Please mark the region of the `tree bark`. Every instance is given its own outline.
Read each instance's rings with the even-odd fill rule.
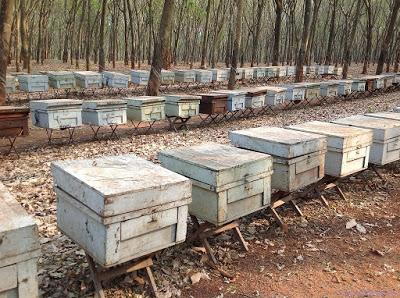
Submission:
[[[253,39],[252,48],[251,63],[251,67],[253,67],[257,57],[258,46],[259,42],[261,25],[262,14],[264,9],[265,4],[265,0],[258,0],[257,13],[256,17],[255,32]],[[277,0],[280,1],[282,0]]]
[[[371,2],[368,0],[364,0],[364,3],[366,7],[367,15],[366,42],[364,58],[362,74],[366,74],[368,69],[370,59],[371,55],[372,45],[372,32],[373,28],[372,19],[372,11]]]
[[[231,62],[231,66],[229,78],[228,87],[229,90],[233,90],[235,88],[236,82],[237,63],[238,61],[240,47],[241,41],[241,31],[242,23],[243,5],[243,1],[241,0],[236,0],[237,11],[235,29],[235,37],[234,41],[233,52]]]
[[[174,8],[174,4],[175,0],[164,0],[164,4],[160,24],[158,37],[155,43],[153,58],[147,90],[147,95],[154,96],[159,95],[159,89],[161,81],[161,70],[164,63],[163,59],[165,58],[166,47],[165,42],[170,41],[170,37],[173,17]]]
[[[281,25],[282,21],[283,4],[283,0],[275,0],[276,8],[275,28],[274,31],[274,41],[273,54],[272,65],[276,66],[279,64],[280,44]]]
[[[90,60],[91,40],[91,0],[86,0],[87,2],[87,20],[86,27],[87,25],[86,32],[86,39],[85,58],[86,70],[89,71],[90,69]]]
[[[20,9],[20,26],[21,46],[21,58],[23,62],[23,69],[28,69],[28,62],[29,64],[28,55],[28,42],[26,25],[27,25],[26,15],[25,0],[20,0],[19,11]]]
[[[206,17],[203,34],[202,48],[201,55],[201,63],[200,68],[203,69],[206,67],[206,59],[208,35],[209,20],[211,5],[211,0],[208,0],[207,3],[206,13]]]
[[[297,58],[296,68],[296,72],[295,81],[298,82],[302,82],[304,77],[303,70],[303,69],[305,54],[309,40],[310,26],[310,20],[311,12],[312,0],[305,0],[304,17],[304,19],[302,37],[301,43]]]
[[[102,0],[101,14],[100,23],[99,45],[99,72],[101,72],[105,70],[105,57],[104,48],[105,22],[106,10],[107,0]]]

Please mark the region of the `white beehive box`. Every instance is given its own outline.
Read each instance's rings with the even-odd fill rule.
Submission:
[[[228,94],[227,107],[230,112],[241,110],[245,109],[246,95],[246,91],[236,90],[214,90],[216,91],[211,91],[211,93],[224,94]]]
[[[328,74],[330,75],[334,74],[335,68],[333,65],[325,65],[321,66],[324,68],[324,74]]]
[[[63,129],[77,127],[82,125],[82,101],[78,100],[68,99],[52,99],[48,100],[36,100],[30,102],[30,107],[32,115],[32,124],[38,127],[50,129]]]
[[[400,122],[395,120],[383,119],[361,115],[357,115],[346,118],[343,118],[332,121],[335,123],[369,129],[373,131],[373,143],[371,149],[369,162],[376,165],[384,165],[388,163],[396,161],[400,159]]]
[[[366,88],[366,82],[363,80],[355,79],[351,81],[351,91],[354,92],[365,92]]]
[[[166,70],[162,69],[161,72],[161,83],[164,84],[173,84],[175,81],[175,74],[174,72],[170,70]]]
[[[278,67],[277,68],[278,71],[277,76],[280,77],[285,77],[287,74],[287,67],[285,66],[280,66]]]
[[[325,66],[321,65],[317,65],[316,68],[316,74],[321,75],[327,74],[326,73],[326,71]]]
[[[48,71],[47,74],[49,81],[49,86],[56,89],[72,89],[76,87],[76,82],[75,77],[73,72],[69,71]]]
[[[37,262],[40,255],[40,247],[38,229],[35,222],[12,196],[8,191],[4,185],[0,182],[0,280],[0,297],[8,298],[9,297],[23,298],[27,297],[38,298]]]
[[[325,162],[325,174],[335,177],[344,177],[358,172],[368,168],[370,148],[372,144],[372,131],[365,129],[335,124],[327,122],[313,121],[297,125],[289,126],[288,128],[300,131],[319,134],[327,136],[327,150]]]
[[[397,85],[400,84],[400,73],[396,73],[393,75],[395,75],[393,84]]]
[[[16,92],[16,78],[13,76],[6,75],[6,93],[12,93]]]
[[[174,71],[175,75],[175,80],[176,82],[185,83],[194,83],[196,80],[196,76],[194,71],[192,70],[176,70]]]
[[[283,85],[282,87],[286,88],[286,99],[290,101],[300,101],[304,100],[305,96],[305,87],[300,85],[294,85]]]
[[[48,91],[49,87],[48,82],[48,77],[45,75],[20,75],[16,78],[18,78],[19,85],[19,89],[22,91],[29,92],[44,92]]]
[[[187,118],[195,116],[199,114],[199,107],[201,98],[200,96],[184,95],[181,94],[177,95],[167,95],[165,98],[165,114],[168,116]]]
[[[102,87],[102,77],[101,73],[90,71],[75,71],[74,74],[76,80],[76,84],[78,87],[86,89],[87,88],[98,88]]]
[[[201,83],[211,83],[212,81],[212,72],[208,70],[197,69],[195,70],[194,71],[196,79],[196,82]]]
[[[221,82],[228,81],[229,77],[229,70],[227,69],[221,69],[213,68],[215,69],[210,69],[211,73],[212,71],[212,81],[215,82]]]
[[[112,88],[128,88],[129,82],[129,75],[124,74],[110,71],[104,71],[102,72],[103,80],[103,85]]]
[[[133,84],[140,85],[147,85],[149,80],[150,74],[150,72],[146,70],[131,70],[131,80]]]
[[[384,73],[386,74],[382,74],[381,77],[383,78],[384,82],[384,88],[388,88],[392,86],[393,86],[395,79],[395,74],[391,73]]]
[[[342,96],[351,94],[352,92],[352,87],[353,81],[351,80],[340,80],[336,82],[339,84],[338,89],[338,94]]]
[[[296,72],[296,66],[287,66],[287,70],[286,75],[289,76],[294,76]],[[304,69],[303,67],[303,72],[306,73],[304,70]]]
[[[256,79],[260,78],[264,78],[265,76],[265,68],[261,67],[254,67],[252,68],[253,70],[253,77]]]
[[[243,148],[272,155],[274,168],[272,178],[272,188],[283,191],[290,192],[295,191],[314,183],[324,177],[324,165],[326,149],[326,140],[325,136],[307,133],[276,127],[259,127],[255,128],[229,132],[229,137],[233,145]]]
[[[271,195],[271,184],[272,162],[271,156],[214,143],[206,143],[200,145],[159,152],[158,158],[164,167],[190,178],[193,184],[192,191],[192,202],[189,206],[189,213],[201,219],[218,226],[247,215],[270,205]]]
[[[334,70],[333,74],[339,76],[341,76],[343,72],[343,71],[342,67],[335,67]]]
[[[306,71],[307,74],[312,75],[318,74],[318,72],[316,71],[318,71],[316,66],[307,66]]]
[[[186,240],[188,205],[191,200],[191,185],[190,180],[134,155],[122,155],[86,160],[64,161],[53,163],[52,170],[57,198],[57,221],[59,229],[78,244],[99,264],[104,267],[109,267],[123,263],[174,245]]]
[[[118,125],[127,123],[127,103],[125,100],[111,99],[106,99],[104,100],[87,100],[83,102],[82,107],[82,123],[97,126]]]
[[[339,83],[338,83],[335,81],[325,81],[320,83],[320,95],[323,97],[336,97],[338,94]]]
[[[143,96],[139,97],[127,98],[128,102],[127,113],[127,119],[134,121],[154,121],[161,120],[165,119],[165,101],[164,97],[154,96]]]
[[[400,107],[396,107],[395,109],[394,107],[394,112],[399,113],[400,113]]]
[[[276,66],[273,66],[269,67],[265,67],[266,78],[267,77],[277,77],[278,75],[278,68]]]
[[[286,100],[286,96],[287,88],[282,87],[266,86],[267,92],[265,101],[265,105],[271,106],[275,106],[283,104]]]
[[[254,109],[263,107],[265,104],[266,95],[267,91],[263,88],[257,87],[251,87],[247,88],[244,88],[240,90],[246,91],[245,103],[245,107]]]
[[[316,99],[320,97],[320,91],[321,87],[319,82],[317,83],[310,83],[306,82],[302,83],[295,83],[294,86],[304,87],[305,91],[304,97],[307,99]]]

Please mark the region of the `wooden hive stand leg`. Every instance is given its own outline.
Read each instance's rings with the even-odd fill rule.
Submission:
[[[318,197],[325,207],[329,207],[329,203],[325,197],[321,192],[320,190],[315,191],[317,192]]]
[[[151,268],[148,265],[145,269],[146,274],[149,281],[150,288],[152,293],[154,297],[158,298],[159,296],[158,290],[155,281]]]
[[[289,201],[291,205],[295,211],[299,216],[304,217],[304,215],[302,211],[298,205],[297,204],[295,200],[291,200]]]
[[[245,251],[249,251],[248,246],[245,240],[244,239],[242,234],[238,226],[237,226],[233,228],[233,231],[236,237],[242,246]]]
[[[268,210],[273,216],[278,223],[279,225],[285,233],[288,231],[288,227],[286,223],[283,220],[276,210],[276,209],[272,207],[268,207]]]
[[[341,198],[345,201],[347,201],[347,198],[340,187],[336,184],[335,187],[335,189]]]
[[[206,250],[207,254],[212,262],[217,265],[218,263],[213,251],[206,237],[200,236],[202,242]]]
[[[371,165],[370,167],[373,172],[379,177],[382,182],[386,182],[386,180],[378,170],[376,166],[375,165]]]
[[[90,256],[86,254],[86,258],[89,265],[89,267],[92,279],[94,284],[95,292],[95,297],[98,298],[105,298],[105,296],[104,291],[102,286],[101,281],[98,277],[98,274],[96,266],[94,261]]]

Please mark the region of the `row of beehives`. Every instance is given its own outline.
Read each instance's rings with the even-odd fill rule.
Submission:
[[[326,175],[337,177],[345,177],[362,171],[368,167],[368,163],[383,165],[400,159],[400,113],[384,112],[337,119],[331,123],[314,121],[282,128],[272,127],[261,127],[229,132],[229,138],[235,147],[211,143],[162,151],[158,155],[162,167],[133,155],[103,157],[91,160],[60,161],[51,164],[57,198],[57,220],[59,229],[81,246],[95,262],[105,268],[109,268],[185,241],[188,213],[218,227],[269,206],[273,189],[288,192],[293,192],[315,183]],[[33,222],[11,197],[4,187],[0,184],[0,234],[2,241],[0,245],[0,296],[37,297],[36,263],[39,251],[38,230]]]
[[[90,71],[51,71],[33,75],[23,74],[15,76],[7,76],[6,85],[7,93],[11,93],[16,92],[16,82],[19,82],[19,90],[27,92],[43,92],[48,91],[49,87],[56,89],[91,88],[99,88],[103,86],[114,88],[128,88],[129,80],[134,84],[139,85],[147,85],[150,76],[150,72],[146,70],[131,70],[131,76],[117,72],[105,71],[101,73]],[[230,69],[215,69],[205,70],[198,69],[194,70],[161,70],[161,84],[184,83],[200,83],[223,82],[228,80]],[[295,66],[273,66],[269,67],[237,68],[236,79],[253,79],[268,77],[278,77],[293,76],[295,73]],[[304,68],[304,72],[310,74],[335,74],[340,75],[342,69],[331,66],[309,66]]]

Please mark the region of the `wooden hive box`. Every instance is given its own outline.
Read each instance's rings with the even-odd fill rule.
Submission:
[[[350,80],[351,82],[351,88],[352,92],[365,92],[366,88],[366,81],[361,79],[353,79],[355,80]]]
[[[75,71],[74,74],[76,81],[77,86],[81,88],[87,89],[88,88],[98,88],[102,87],[102,77],[101,73],[90,71]]]
[[[348,95],[352,93],[352,85],[353,81],[351,80],[340,80],[336,82],[339,84],[338,89],[338,94],[342,96]]]
[[[76,82],[75,77],[73,72],[69,71],[50,71],[46,73],[49,79],[49,86],[55,89],[72,89],[76,87]]]
[[[154,121],[161,120],[165,119],[165,101],[164,97],[154,96],[141,96],[139,97],[127,98],[128,102],[127,111],[127,119],[135,121]]]
[[[305,91],[306,91],[304,86],[294,84],[292,85],[287,84],[287,85],[280,86],[286,88],[286,99],[290,101],[303,101],[305,97]]]
[[[296,66],[287,66],[287,71],[286,75],[289,76],[294,76],[296,72]],[[304,69],[303,67],[303,70],[304,74],[307,72]]]
[[[81,126],[82,124],[82,101],[78,100],[68,99],[52,99],[48,100],[36,100],[30,102],[30,107],[32,114],[32,124],[38,127],[50,129],[62,129]]]
[[[243,148],[272,155],[274,168],[272,178],[272,188],[283,191],[290,192],[295,191],[314,183],[324,177],[324,165],[326,149],[326,137],[324,136],[275,127],[259,127],[255,128],[229,132],[229,137],[233,145]]]
[[[257,79],[258,78],[264,78],[265,76],[265,68],[261,67],[254,67],[252,68],[253,70],[253,77]]]
[[[87,100],[83,102],[82,107],[82,122],[85,124],[100,126],[115,125],[125,124],[127,121],[127,103],[125,100],[111,99],[106,99],[104,100]]]
[[[334,74],[335,67],[332,65],[324,65],[320,67],[323,67],[324,71],[324,74],[330,75]]]
[[[173,71],[167,70],[162,69],[161,72],[161,83],[164,84],[173,84],[175,81],[175,73]]]
[[[371,91],[384,88],[384,78],[378,75],[374,75],[372,76],[365,76],[361,78],[366,81],[366,90]]]
[[[393,84],[396,85],[400,84],[400,73],[394,73],[394,75],[395,75]]]
[[[237,71],[237,79],[248,80],[253,79],[253,69],[249,67],[250,68],[238,68]]]
[[[304,98],[309,99],[316,99],[320,97],[320,93],[321,87],[320,83],[310,83],[304,82],[306,83],[297,83],[293,84],[296,86],[304,87],[305,91],[305,93]]]
[[[395,111],[393,112],[383,112],[369,113],[365,114],[366,116],[380,118],[393,120],[400,121],[400,113],[399,113]]]
[[[400,107],[396,107],[395,109],[394,107],[394,112],[399,113],[400,113]]]
[[[159,152],[158,158],[163,166],[191,179],[193,184],[192,191],[192,202],[189,206],[189,213],[203,220],[219,226],[254,212],[270,205],[271,193],[271,184],[272,162],[271,156],[214,143],[206,143],[200,145]]]
[[[198,94],[196,95],[201,97],[201,98],[199,110],[200,113],[205,114],[211,115],[214,114],[224,114],[228,111],[228,107],[227,103],[228,99],[228,95],[226,94],[210,93],[206,93],[202,94]]]
[[[28,122],[29,116],[29,112],[30,112],[29,108],[24,107],[4,106],[0,106],[0,137],[13,137],[21,135],[25,136],[29,134]]]
[[[228,95],[227,104],[227,110],[231,112],[245,109],[246,93],[246,91],[236,90],[214,90],[216,91],[211,91],[211,93],[224,94]]]
[[[211,83],[212,81],[212,72],[208,70],[198,69],[194,70],[194,71],[196,79],[196,82],[201,83]]]
[[[280,77],[285,77],[287,74],[287,67],[285,66],[280,66],[276,68],[278,69],[278,71],[277,76]]]
[[[286,96],[287,88],[282,87],[266,86],[267,94],[266,93],[265,105],[271,106],[275,106],[283,104],[286,100]]]
[[[229,77],[229,70],[227,69],[221,69],[213,68],[215,69],[210,69],[211,73],[212,71],[212,81],[215,82],[221,82],[228,81]]]
[[[372,130],[358,128],[335,124],[327,122],[313,121],[311,122],[290,126],[287,128],[305,132],[323,135],[327,137],[327,151],[325,161],[325,174],[335,177],[343,177],[362,171],[368,167],[370,148],[372,144]]]
[[[194,83],[196,80],[196,75],[194,71],[192,70],[176,70],[174,71],[175,75],[175,80],[176,82],[185,83]]]
[[[149,80],[150,74],[150,72],[146,70],[131,70],[131,80],[133,84],[140,85],[147,85]]]
[[[341,76],[343,72],[343,71],[342,67],[335,67],[334,70],[333,74],[339,76]]]
[[[8,191],[4,185],[0,182],[0,279],[0,297],[9,298],[7,297],[26,298],[38,298],[37,262],[40,255],[40,248],[38,228],[35,222],[12,196]]]
[[[18,78],[19,84],[19,88],[21,91],[30,92],[44,92],[48,91],[49,85],[48,77],[45,75],[20,75],[16,78]]]
[[[380,76],[383,78],[384,82],[384,88],[388,88],[392,86],[393,86],[395,79],[395,74],[391,73],[386,73]]]
[[[103,80],[103,85],[106,86],[113,88],[128,88],[129,82],[129,76],[124,74],[110,71],[104,71],[102,72]]]
[[[177,95],[167,95],[165,98],[165,112],[167,116],[179,117],[183,118],[187,118],[195,116],[199,114],[199,107],[201,98],[200,96],[184,95],[181,94]]]
[[[338,94],[339,83],[336,81],[323,81],[325,82],[321,82],[320,89],[320,95],[323,97],[336,97]]]
[[[263,88],[255,87],[251,87],[247,88],[244,88],[241,90],[246,91],[246,96],[245,107],[248,108],[260,108],[264,106],[265,104],[265,99],[267,91]]]
[[[6,75],[6,92],[7,94],[11,93],[15,93],[16,91],[16,78],[13,76]]]
[[[278,75],[278,68],[275,66],[271,66],[269,67],[265,67],[266,78],[267,77],[277,77]]]
[[[190,180],[134,155],[104,157],[88,160],[62,161],[53,163],[51,167],[57,196],[57,222],[60,230],[83,248],[96,262],[104,267],[111,267],[149,254],[184,241],[186,237],[188,206],[191,200],[191,185]]]
[[[307,74],[312,75],[318,74],[317,70],[318,71],[316,66],[307,66]]]
[[[370,153],[370,158],[369,162],[375,165],[384,165],[388,163],[396,161],[400,159],[400,122],[395,120],[386,119],[366,116],[364,115],[357,115],[346,118],[343,118],[332,121],[335,123],[369,129],[373,131],[373,142]]]

